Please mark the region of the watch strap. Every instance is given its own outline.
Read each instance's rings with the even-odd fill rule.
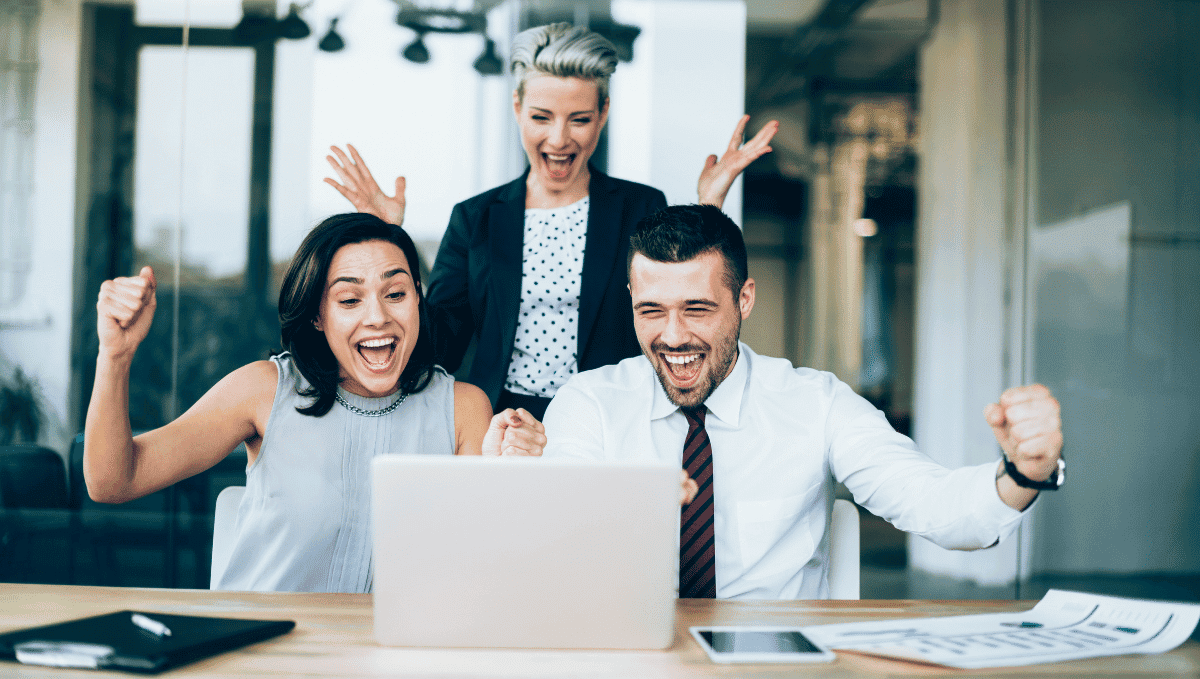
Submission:
[[[1060,457],[1057,462],[1058,466],[1045,481],[1035,481],[1022,474],[1005,454],[1003,460],[1005,472],[1019,487],[1041,490],[1056,490],[1062,486],[1065,480],[1065,461]]]

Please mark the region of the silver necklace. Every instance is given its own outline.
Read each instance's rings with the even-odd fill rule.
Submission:
[[[376,410],[366,410],[353,405],[349,403],[342,397],[340,393],[335,392],[335,398],[337,402],[352,412],[359,415],[369,417],[379,417],[390,413],[396,410],[407,398],[407,394],[403,394],[399,398],[389,405],[383,408]]]

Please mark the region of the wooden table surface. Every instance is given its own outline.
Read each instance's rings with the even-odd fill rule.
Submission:
[[[1154,656],[1123,656],[1026,667],[969,672],[842,654],[833,663],[809,665],[717,665],[710,662],[686,631],[689,626],[746,624],[801,625],[847,622],[869,618],[939,616],[1028,610],[1035,601],[807,601],[751,602],[686,600],[678,602],[675,641],[666,651],[585,651],[392,648],[378,646],[373,639],[370,595],[260,593],[10,584],[0,584],[0,632],[126,609],[213,616],[296,620],[297,626],[290,634],[175,669],[164,676],[255,677],[539,677],[619,677],[623,678],[716,677],[1040,676],[1135,677],[1170,676],[1200,676],[1200,644],[1192,640],[1171,653]],[[0,676],[35,677],[62,676],[97,677],[94,671],[35,668],[0,661]]]

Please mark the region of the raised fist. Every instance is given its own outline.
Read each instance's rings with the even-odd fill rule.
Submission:
[[[148,333],[156,307],[156,280],[152,268],[145,265],[137,276],[112,279],[102,283],[97,301],[97,327],[100,343],[100,352],[114,358],[130,358]]]
[[[1047,388],[1039,384],[1008,389],[1002,394],[998,403],[988,404],[983,414],[1008,458],[1024,476],[1036,481],[1044,481],[1056,470],[1063,444],[1059,404]]]

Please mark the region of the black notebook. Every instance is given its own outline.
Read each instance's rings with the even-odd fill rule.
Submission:
[[[29,664],[114,670],[151,674],[289,632],[296,624],[292,621],[271,621],[175,615],[129,610],[39,627],[17,630],[0,635],[0,657]]]

